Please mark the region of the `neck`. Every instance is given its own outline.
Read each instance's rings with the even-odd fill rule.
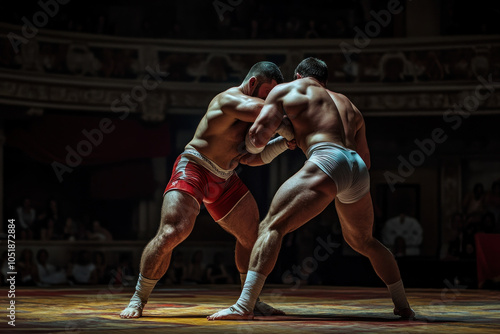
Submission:
[[[250,92],[249,85],[245,83],[242,83],[239,87],[239,88],[242,92],[243,93],[246,95],[251,96]]]
[[[307,77],[307,78],[312,80],[316,82],[323,87],[325,87],[325,85],[317,79],[313,77]]]

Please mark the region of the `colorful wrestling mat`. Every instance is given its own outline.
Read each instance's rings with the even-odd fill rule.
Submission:
[[[239,295],[239,286],[227,286],[159,287],[155,289],[144,311],[144,317],[137,319],[121,319],[118,314],[127,304],[133,290],[129,288],[107,286],[94,288],[20,288],[16,293],[15,327],[8,325],[9,318],[5,316],[9,305],[6,294],[0,298],[3,316],[0,325],[0,332],[5,333],[196,333],[403,333],[500,333],[500,292],[483,290],[460,290],[451,286],[440,290],[430,289],[408,289],[408,297],[418,317],[415,321],[401,320],[392,314],[392,304],[385,288],[319,287],[301,287],[295,290],[287,286],[267,286],[261,299],[285,311],[287,316],[258,317],[253,321],[207,321],[206,316],[233,304]]]

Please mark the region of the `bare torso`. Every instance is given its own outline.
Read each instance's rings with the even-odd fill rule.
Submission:
[[[327,90],[312,78],[302,78],[285,85],[291,85],[284,90],[288,93],[282,97],[283,108],[293,124],[297,144],[305,153],[311,145],[321,142],[331,142],[358,152],[369,168],[370,162],[369,151],[365,135],[365,123],[361,113],[346,96]]]
[[[287,84],[286,91],[288,92],[281,99],[282,105],[294,128],[296,143],[305,153],[311,145],[321,142],[330,142],[338,144],[345,147],[346,143],[344,131],[342,123],[342,119],[336,106],[326,90],[315,80],[310,78],[296,80]]]
[[[238,164],[239,159],[247,152],[244,149],[244,139],[247,131],[251,124],[237,119],[231,114],[222,111],[221,100],[224,94],[243,94],[236,88],[232,88],[219,94],[213,99],[209,105],[206,113],[200,122],[197,128],[193,139],[186,145],[186,149],[193,148],[214,162],[223,169],[234,169]]]

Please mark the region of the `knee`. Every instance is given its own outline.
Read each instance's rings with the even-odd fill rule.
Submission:
[[[162,248],[165,247],[172,248],[176,246],[186,239],[190,234],[192,230],[195,222],[191,222],[186,219],[169,219],[163,218],[156,237],[157,241]]]

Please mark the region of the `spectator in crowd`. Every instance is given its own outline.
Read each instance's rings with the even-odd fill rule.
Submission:
[[[204,274],[205,276],[205,269],[202,262],[203,260],[203,252],[200,250],[198,250],[193,253],[191,260],[187,268],[187,272],[186,279],[187,281],[199,284],[203,283],[205,279]]]
[[[224,254],[221,252],[217,252],[214,256],[214,263],[208,266],[207,271],[207,279],[209,283],[214,284],[232,284],[233,281],[229,272],[224,263]]]
[[[449,238],[443,246],[443,251],[447,251],[442,255],[445,260],[457,260],[460,258],[461,250],[461,239],[463,234],[463,230],[465,226],[465,216],[461,213],[457,212],[451,217],[450,222],[448,227],[447,225],[447,232],[445,235]]]
[[[63,230],[63,238],[64,240],[73,241],[77,240],[78,226],[78,224],[74,221],[72,217],[68,217],[65,222],[65,224]]]
[[[304,37],[307,39],[315,39],[320,37],[319,33],[317,32],[316,25],[316,21],[314,20],[309,20],[308,25],[308,29]]]
[[[40,236],[41,240],[51,240],[58,239],[62,237],[62,229],[63,229],[57,201],[54,199],[50,199],[45,210],[38,216],[38,220],[40,231]]]
[[[109,277],[107,268],[106,259],[104,253],[100,251],[96,251],[95,253],[94,251],[94,262],[96,269],[97,283],[100,284],[105,284],[109,283]]]
[[[24,285],[29,286],[38,285],[40,281],[39,279],[38,270],[37,266],[34,260],[33,252],[30,249],[26,248],[21,252],[20,260],[17,263],[17,271],[20,277],[20,285]]]
[[[186,278],[187,270],[186,266],[184,262],[184,256],[182,252],[176,251],[172,257],[172,261],[170,266],[165,276],[166,276],[165,283],[168,284],[182,284]]]
[[[54,265],[48,262],[49,254],[46,249],[40,249],[37,253],[37,269],[39,277],[41,283],[50,285],[57,284],[61,284],[68,283],[68,279],[67,279],[65,270],[58,268]]]
[[[6,281],[8,277],[7,273],[10,272],[8,265],[8,251],[4,251],[2,254],[1,260],[0,275],[0,285],[3,285],[9,283]]]
[[[77,259],[75,264],[71,263],[68,269],[70,276],[76,283],[81,284],[97,284],[97,276],[96,265],[92,261],[90,252],[83,250],[78,253]]]
[[[494,214],[495,218],[494,220],[496,224],[499,224],[500,220],[500,180],[493,182],[491,187],[491,191],[487,194],[485,199],[486,209]]]
[[[102,227],[99,221],[98,220],[94,220],[92,224],[92,226],[93,232],[87,232],[87,236],[89,240],[104,241],[112,241],[113,239],[112,235],[106,228]]]
[[[476,233],[476,224],[474,223],[468,222],[465,227],[463,232],[461,236],[460,255],[460,259],[476,259],[476,254],[475,239],[474,237]]]
[[[475,241],[474,236],[480,223],[477,220],[478,215],[467,216],[457,213],[452,219],[452,223],[454,238],[449,243],[446,259],[452,260],[465,259],[471,259],[475,258]]]
[[[463,211],[466,215],[475,214],[473,213],[482,214],[485,210],[485,194],[484,187],[482,183],[476,183],[473,188],[473,192],[468,194],[467,194],[463,202]]]
[[[422,242],[423,235],[423,231],[421,226],[417,219],[410,217],[403,213],[400,214],[400,215],[387,220],[382,230],[382,237],[383,243],[396,253],[400,255],[413,256],[420,255],[420,246]],[[399,246],[396,252],[395,246]]]
[[[489,233],[496,233],[497,230],[495,222],[495,215],[491,212],[486,212],[482,217],[478,232]]]
[[[34,231],[36,216],[36,211],[32,206],[31,199],[27,197],[22,200],[22,205],[18,207],[16,211],[17,213],[18,222],[20,229],[20,235],[22,240],[28,239],[29,240],[33,239]]]
[[[134,270],[132,264],[131,255],[128,253],[122,253],[119,257],[119,261],[114,279],[114,284],[117,285],[128,286],[132,284],[136,278],[134,275]]]

